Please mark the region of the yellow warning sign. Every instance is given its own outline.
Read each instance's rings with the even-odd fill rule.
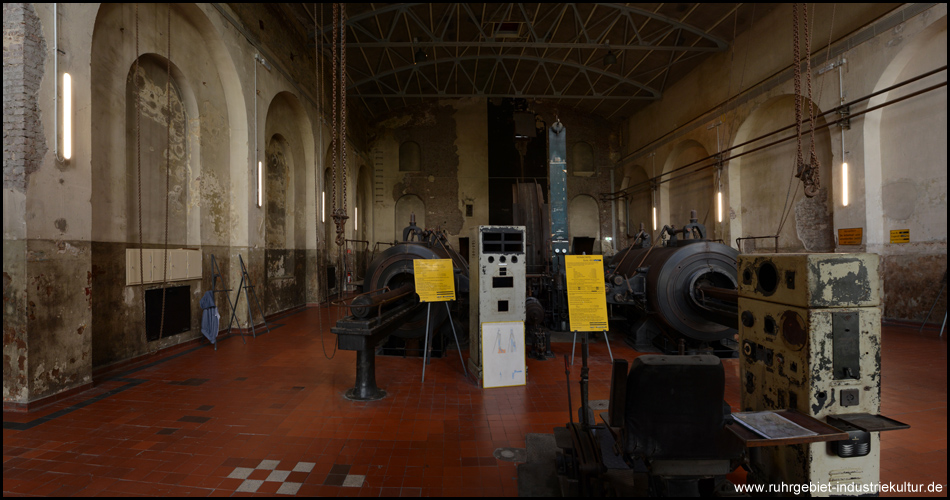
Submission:
[[[608,326],[604,280],[603,257],[599,255],[567,255],[565,259],[570,325],[571,330],[584,332],[608,330]]]
[[[906,243],[910,242],[909,229],[903,229],[899,230],[890,230],[890,243]]]
[[[846,228],[844,229],[838,229],[838,245],[861,245],[863,237],[863,228]]]
[[[455,301],[454,273],[451,259],[413,259],[415,288],[421,302]]]

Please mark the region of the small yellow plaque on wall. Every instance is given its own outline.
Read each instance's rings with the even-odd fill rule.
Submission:
[[[890,243],[906,243],[910,242],[909,229],[902,229],[898,230],[890,230]]]
[[[861,245],[863,237],[863,228],[846,228],[844,229],[838,229],[838,245]]]

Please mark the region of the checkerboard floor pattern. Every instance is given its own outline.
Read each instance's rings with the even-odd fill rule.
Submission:
[[[281,483],[275,494],[290,495],[296,495],[307,475],[313,470],[315,463],[309,462],[297,462],[291,470],[282,470],[280,460],[262,460],[255,468],[237,467],[226,477],[234,479],[244,479],[243,483],[235,490],[239,492],[253,493],[258,491],[264,483],[269,482]],[[337,483],[333,485],[348,487],[362,487],[366,476],[347,474],[349,466],[335,466],[325,484]],[[339,475],[339,481],[332,480]]]

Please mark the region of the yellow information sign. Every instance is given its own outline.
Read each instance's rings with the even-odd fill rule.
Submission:
[[[566,255],[565,259],[570,325],[571,330],[584,332],[608,330],[608,326],[604,278],[603,257],[599,255]]]
[[[451,259],[413,259],[415,288],[421,302],[455,301],[454,273]]]
[[[863,228],[845,228],[843,229],[838,229],[838,245],[861,245],[863,237]]]
[[[910,242],[909,229],[903,229],[899,230],[890,230],[890,243],[906,243]]]

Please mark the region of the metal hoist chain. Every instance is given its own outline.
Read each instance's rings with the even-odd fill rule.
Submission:
[[[317,78],[319,88],[323,89],[325,64],[323,54],[325,44],[324,38],[321,34],[316,42]],[[325,344],[322,312],[323,307],[318,305],[317,309],[318,317],[317,328],[320,333],[321,346],[326,359],[334,359],[338,345],[338,338],[334,342],[332,354],[328,354]],[[320,13],[319,26],[316,18],[317,4],[314,4],[314,33],[320,33],[320,28],[324,27],[324,9],[320,6]],[[316,279],[317,287],[317,303],[323,298],[323,281],[319,275],[319,265]],[[319,92],[318,113],[320,117],[324,117],[324,103],[325,91]],[[326,178],[321,176],[315,162],[315,179]],[[320,234],[319,223],[320,219],[318,216],[315,221],[316,227],[316,234]],[[323,134],[320,134],[320,151],[324,151]],[[325,248],[328,253],[327,257],[329,258],[329,242],[325,242]],[[325,217],[326,206],[324,201],[321,207]],[[329,292],[327,288],[326,299],[329,303]],[[331,150],[335,161],[335,148]],[[315,199],[320,201],[319,192]],[[334,85],[336,80],[334,74]],[[335,137],[335,127],[333,131]]]
[[[807,13],[807,4],[792,4],[793,12],[793,47],[795,102],[797,148],[796,171],[796,177],[800,179],[804,186],[804,192],[807,197],[812,197],[819,193],[819,161],[817,157],[814,132],[815,128],[814,104],[812,100],[811,56],[810,45],[811,41],[810,26]],[[803,106],[806,96],[808,100],[809,121],[811,126],[809,156],[809,163],[805,164],[802,145]],[[799,7],[802,11],[802,22],[805,41],[805,64],[807,96],[802,94],[802,85],[799,16]]]
[[[331,207],[335,208],[337,205],[336,199],[337,189],[337,183],[336,179],[337,173],[337,98],[338,88],[337,90],[338,53],[338,29],[337,22],[339,7],[335,2],[332,7],[332,22],[331,66],[332,94],[331,123],[331,155],[332,159],[331,202]]]
[[[346,179],[347,175],[346,144],[346,45],[345,6],[334,2],[333,11],[333,68],[333,90],[334,108],[333,112],[334,130],[334,176],[334,209],[332,217],[336,226],[336,244],[341,247],[345,244],[345,225],[348,218],[346,213],[347,201]],[[336,208],[336,185],[337,157],[338,155],[341,171],[341,190],[342,206]],[[338,85],[339,89],[340,111],[338,116],[336,106]],[[339,53],[339,83],[337,79],[337,61]],[[339,49],[337,44],[339,39]]]

